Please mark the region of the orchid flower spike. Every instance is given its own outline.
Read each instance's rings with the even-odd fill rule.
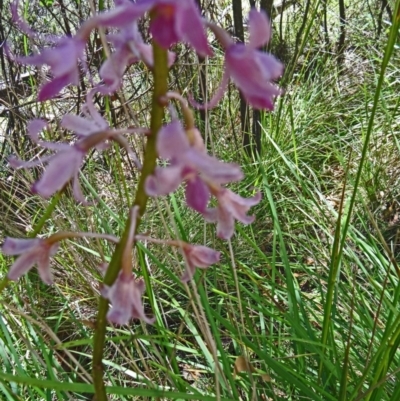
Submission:
[[[213,189],[213,193],[216,197],[218,201],[218,206],[215,208],[208,208],[203,214],[206,221],[213,222],[217,222],[217,235],[223,239],[230,239],[234,232],[234,225],[235,219],[246,225],[251,224],[254,220],[255,216],[248,216],[247,213],[250,208],[260,202],[261,198],[261,193],[259,192],[251,198],[243,198],[230,190],[225,188]]]
[[[217,185],[235,181],[240,181],[243,177],[240,167],[232,163],[224,163],[206,153],[204,143],[198,130],[193,128],[186,132],[181,124],[176,118],[175,120],[161,128],[157,140],[157,151],[159,156],[164,159],[169,159],[171,162],[169,166],[156,168],[154,174],[148,177],[145,184],[145,188],[148,195],[153,196],[165,195],[176,190],[184,180],[186,183],[186,199],[188,206],[201,213],[205,211],[210,196],[210,192],[208,187],[210,183]]]
[[[140,319],[149,324],[154,323],[155,319],[147,317],[141,300],[142,296],[145,291],[145,285],[143,280],[137,280],[132,273],[132,267],[131,258],[132,248],[139,210],[137,205],[131,211],[129,234],[122,257],[122,267],[116,280],[111,286],[103,285],[101,291],[101,295],[105,298],[109,300],[112,306],[107,315],[108,320],[114,324],[123,325],[127,324],[132,319]]]
[[[221,83],[213,98],[207,103],[202,105],[191,99],[191,104],[200,109],[210,109],[216,106],[223,96],[228,86],[229,78],[231,78],[249,104],[256,109],[262,109],[273,110],[275,97],[282,94],[282,90],[271,82],[282,76],[283,70],[283,64],[272,55],[259,50],[258,49],[270,41],[271,33],[271,27],[269,19],[265,12],[252,9],[249,15],[249,25],[250,37],[248,45],[241,43],[234,43],[233,41],[223,29],[212,23],[208,23],[208,27],[215,33],[225,50],[225,69]]]
[[[39,276],[43,282],[49,285],[53,283],[53,276],[50,267],[50,258],[55,255],[59,246],[59,242],[52,242],[47,239],[36,238],[32,239],[20,239],[7,237],[2,247],[2,253],[9,256],[20,255],[13,264],[10,269],[7,276],[8,280],[17,280],[26,273],[36,264],[38,269]]]

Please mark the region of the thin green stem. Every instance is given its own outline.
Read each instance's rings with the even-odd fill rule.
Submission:
[[[164,116],[164,103],[161,101],[167,92],[168,86],[168,66],[167,51],[163,49],[154,42],[153,43],[154,69],[153,67],[154,85],[151,118],[151,133],[148,137],[144,154],[144,160],[140,179],[138,185],[135,199],[133,205],[139,206],[139,210],[136,227],[136,232],[146,208],[148,197],[145,191],[145,182],[148,176],[152,174],[156,165],[157,153],[156,146],[157,134],[162,125],[162,121]],[[108,300],[100,297],[94,338],[93,359],[92,366],[95,391],[97,401],[106,401],[107,397],[103,377],[104,374],[102,362],[106,330],[106,316],[108,309]],[[115,250],[104,278],[104,284],[109,286],[113,284],[118,275],[121,268],[121,260],[129,235],[129,229],[131,225],[130,217],[128,217],[122,237]]]

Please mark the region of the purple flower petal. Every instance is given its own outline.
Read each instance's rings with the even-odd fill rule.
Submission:
[[[170,123],[163,126],[160,130],[158,134],[157,143],[157,150],[160,157],[166,159],[171,159],[175,157],[180,155],[185,152],[190,148],[189,141],[185,132],[179,120],[175,120]]]
[[[210,196],[210,192],[207,186],[200,178],[201,177],[196,176],[196,177],[187,181],[186,190],[186,201],[189,207],[199,212],[199,213],[203,213],[206,209]]]
[[[244,198],[240,196],[229,190],[223,190],[221,196],[218,197],[219,205],[223,208],[227,210],[235,219],[245,224],[251,224],[254,220],[254,216],[248,216],[247,213],[250,208],[251,207],[259,203],[261,199],[261,193],[259,192],[251,198]]]
[[[185,244],[183,248],[187,264],[186,269],[181,279],[182,282],[187,282],[193,278],[195,271],[195,267],[204,269],[215,263],[219,262],[220,258],[220,253],[208,247],[199,245],[195,245]]]
[[[210,156],[203,152],[191,149],[183,155],[187,164],[192,166],[201,173],[205,175],[207,178],[215,183],[222,184],[239,181],[243,179],[243,174],[239,165],[232,163],[225,163],[220,161],[214,157]]]
[[[26,162],[19,159],[14,156],[9,156],[8,161],[11,167],[15,169],[24,168],[30,168],[35,167],[39,165],[43,165],[44,163],[49,162],[52,158],[56,157],[53,155],[48,155],[50,156],[45,156],[37,159],[33,161],[30,161]]]
[[[144,289],[144,283],[140,280],[136,281],[133,275],[127,276],[121,271],[112,286],[103,288],[102,295],[109,300],[112,306],[107,315],[108,320],[114,324],[123,325],[127,324],[133,318],[138,318],[150,324],[154,322],[154,319],[147,317],[144,312],[144,308],[141,299]]]
[[[50,257],[54,255],[58,248],[58,243],[54,244],[50,244],[45,240],[39,238],[31,239],[26,239],[6,238],[5,242],[2,248],[2,252],[7,255],[20,255],[15,261],[9,270],[7,277],[11,280],[16,280],[26,273],[36,264],[38,265],[38,271],[41,278],[46,284],[53,284],[52,276],[50,268]]]
[[[256,49],[261,47],[268,42],[269,42],[271,34],[271,28],[269,19],[266,13],[262,10],[258,11],[254,9],[249,12],[249,31],[250,33],[249,46]]]
[[[42,241],[38,238],[30,239],[23,239],[7,237],[4,242],[2,248],[2,253],[6,255],[11,256],[18,255],[26,252],[35,247]]]
[[[50,268],[49,250],[46,251],[48,252],[43,252],[38,255],[37,259],[37,263],[38,273],[41,279],[45,284],[49,285],[53,284],[53,275]]]
[[[232,214],[226,209],[222,207],[218,207],[217,212],[218,210],[217,232],[217,236],[220,238],[224,239],[228,239],[232,237],[234,233],[234,219]]]
[[[28,122],[27,127],[28,134],[29,136],[33,142],[38,143],[39,139],[39,133],[45,129],[47,125],[47,122],[41,119],[33,119]]]
[[[193,49],[199,54],[204,57],[207,56],[213,56],[213,53],[208,44],[208,43],[200,13],[194,2],[192,0],[188,1],[181,1],[179,2],[186,5],[182,7],[182,11],[176,15],[178,35],[185,41],[188,42]]]
[[[182,181],[182,166],[178,165],[174,166],[173,165],[163,168],[157,167],[153,175],[149,176],[146,181],[145,186],[146,193],[150,196],[156,196],[165,195],[170,193],[174,191],[178,188]]]
[[[36,193],[45,198],[49,197],[59,190],[63,188],[66,183],[71,180],[75,173],[78,166],[79,169],[84,157],[84,153],[73,146],[69,151],[61,152],[57,154],[52,158],[47,167],[40,180],[35,183],[32,188],[32,192]]]
[[[16,281],[23,275],[27,273],[34,265],[37,262],[38,254],[35,248],[34,250],[27,251],[27,252],[18,257],[9,270],[7,276],[9,280]]]
[[[156,42],[163,48],[168,49],[170,46],[179,41],[180,37],[178,35],[176,31],[175,24],[175,17],[174,15],[176,11],[172,5],[164,4],[156,6],[156,15],[152,20],[150,26],[150,32]]]
[[[61,121],[61,126],[66,129],[74,132],[80,136],[87,136],[94,132],[93,128],[93,122],[83,117],[72,114],[66,114]]]
[[[231,238],[234,232],[234,223],[235,219],[244,224],[251,224],[254,220],[254,216],[248,216],[247,213],[250,208],[260,202],[261,198],[261,193],[258,192],[256,195],[251,198],[243,198],[229,190],[224,188],[221,188],[218,193],[215,194],[218,200],[218,208],[207,209],[203,214],[206,221],[217,221],[217,234],[220,238],[227,239]]]
[[[259,51],[249,48],[242,44],[237,44],[230,47],[226,52],[226,65],[230,75],[236,85],[251,105],[256,108],[262,108],[263,104],[272,105],[274,97],[282,93],[278,88],[270,83],[271,80],[278,78],[283,70],[283,65],[277,60],[273,56],[265,54]]]
[[[112,27],[121,28],[132,23],[144,15],[152,6],[153,1],[145,1],[134,3],[127,1],[121,1],[115,8],[109,11],[99,14],[92,18],[92,22],[90,24],[94,26],[98,25],[105,27]]]
[[[10,4],[11,13],[13,22],[15,23],[18,28],[30,38],[34,38],[38,36],[36,32],[31,29],[29,25],[18,13],[18,8],[19,2],[20,1],[16,0]]]
[[[39,66],[46,64],[49,65],[54,78],[43,86],[39,92],[38,99],[42,101],[49,99],[57,95],[63,88],[69,84],[77,85],[79,82],[79,72],[77,64],[78,60],[83,58],[85,45],[85,41],[77,37],[63,37],[57,41],[55,48],[46,48],[39,54],[27,57],[19,57],[15,58],[16,61],[25,64]]]
[[[85,197],[82,191],[79,180],[79,174],[80,166],[77,166],[74,174],[72,179],[73,189],[73,194],[76,201],[84,206],[94,205],[93,204],[93,202],[88,202]]]
[[[152,8],[153,16],[150,26],[150,32],[159,45],[165,48],[168,48],[179,41],[187,42],[195,51],[204,56],[213,54],[208,44],[200,12],[193,0],[145,0],[138,3],[147,4]]]
[[[73,77],[68,74],[55,78],[49,82],[43,85],[40,90],[38,96],[38,101],[45,101],[50,99],[58,95],[61,90],[65,87],[70,84],[75,84]]]

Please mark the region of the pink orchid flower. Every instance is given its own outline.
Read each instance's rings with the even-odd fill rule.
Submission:
[[[11,2],[10,7],[11,12],[12,20],[20,30],[30,38],[34,38],[38,36],[36,32],[32,30],[28,23],[18,14],[18,10],[19,0],[14,0],[16,1]]]
[[[206,221],[213,222],[217,221],[217,236],[223,239],[230,239],[234,232],[234,225],[235,219],[246,225],[251,224],[254,220],[255,216],[248,216],[247,213],[250,208],[260,202],[261,198],[261,193],[258,192],[256,195],[250,198],[243,198],[230,190],[225,188],[219,188],[218,190],[213,192],[218,201],[218,206],[215,208],[208,208],[203,214]]]
[[[79,140],[101,131],[110,131],[111,129],[108,122],[103,118],[94,105],[93,98],[98,89],[96,89],[89,91],[86,97],[86,101],[82,107],[82,112],[84,117],[69,113],[69,114],[64,115],[61,121],[61,126],[66,129],[73,131]],[[103,150],[108,148],[108,143],[102,142],[94,147],[98,150]]]
[[[150,32],[159,45],[165,48],[168,48],[179,41],[187,42],[197,53],[203,56],[212,56],[213,54],[209,46],[205,32],[203,23],[200,12],[194,0],[139,0],[137,4],[146,4],[150,6],[152,14],[152,19],[150,25]]]
[[[131,319],[140,319],[149,324],[154,323],[155,319],[147,317],[145,313],[141,298],[145,290],[145,285],[143,280],[136,280],[132,273],[128,275],[122,271],[121,271],[112,286],[108,286],[104,285],[101,291],[101,295],[105,298],[109,300],[112,306],[107,315],[107,319],[111,322],[118,325],[123,325],[128,324]]]
[[[282,76],[283,70],[283,64],[272,55],[259,50],[257,50],[270,40],[271,32],[270,22],[267,15],[264,11],[251,10],[249,16],[249,25],[250,37],[248,45],[241,43],[235,43],[224,30],[211,23],[207,24],[214,32],[225,49],[225,69],[222,81],[215,95],[207,104],[203,105],[197,103],[191,100],[192,105],[198,108],[205,108],[209,109],[215,107],[224,94],[228,85],[230,77],[251,106],[256,109],[264,109],[273,110],[275,97],[282,94],[282,90],[271,82]]]
[[[199,245],[192,245],[185,242],[182,248],[186,261],[186,268],[184,273],[181,278],[181,282],[188,282],[193,278],[196,268],[207,268],[211,265],[220,261],[220,252],[214,250],[208,247]]]
[[[47,240],[38,238],[32,239],[20,239],[7,237],[2,247],[2,253],[9,256],[20,255],[13,264],[10,269],[7,276],[9,280],[17,280],[26,273],[36,264],[38,269],[39,276],[43,282],[49,285],[53,283],[53,276],[50,269],[50,259],[57,252],[59,245],[58,243],[49,243]]]
[[[136,22],[121,27],[120,33],[116,34],[111,34],[107,36],[108,40],[113,44],[115,50],[110,56],[102,65],[99,72],[100,76],[105,83],[105,87],[100,89],[102,93],[111,93],[116,91],[121,86],[123,74],[128,66],[139,61],[143,61],[148,67],[153,68],[153,61],[152,46],[145,44],[138,30]],[[168,62],[170,68],[175,59],[175,53],[168,51]]]
[[[73,130],[78,137],[78,141],[73,144],[47,142],[40,140],[39,134],[47,125],[46,121],[38,119],[28,122],[28,134],[33,142],[46,149],[56,151],[56,154],[42,157],[32,161],[25,162],[13,156],[9,157],[9,163],[12,168],[30,168],[47,163],[47,168],[40,179],[31,187],[32,192],[46,198],[48,198],[61,189],[71,180],[73,184],[73,194],[76,200],[85,205],[89,205],[82,192],[79,182],[79,172],[84,159],[89,150],[94,147],[98,150],[102,150],[108,147],[107,140],[112,139],[125,148],[136,164],[140,167],[140,162],[127,141],[121,134],[125,133],[143,133],[148,131],[142,128],[112,129],[95,108],[93,102],[92,97],[96,90],[88,92],[86,103],[83,109],[90,119],[70,114],[64,116],[61,125],[65,128]]]
[[[26,57],[16,57],[15,60],[20,63],[36,66],[49,65],[54,78],[41,87],[38,96],[38,101],[44,101],[52,98],[59,94],[63,88],[70,84],[75,85],[79,85],[79,69],[77,64],[79,59],[83,60],[85,45],[85,41],[77,37],[61,37],[56,42],[55,47],[51,48],[45,48],[41,53]]]
[[[157,150],[160,157],[164,159],[171,159],[171,164],[166,167],[157,167],[153,175],[147,178],[145,186],[147,194],[151,196],[156,196],[165,195],[176,190],[183,181],[187,181],[186,190],[186,196],[187,204],[192,208],[200,212],[204,212],[210,196],[210,192],[208,187],[208,183],[223,184],[234,181],[238,181],[242,179],[243,175],[239,166],[232,163],[224,163],[206,153],[203,141],[200,134],[197,129],[192,129],[190,133],[193,139],[191,144],[183,127],[178,120],[174,120],[160,129],[157,140]]]
[[[112,10],[108,12],[100,14],[92,18],[92,22],[88,22],[86,26],[97,25],[112,27],[121,27],[131,23],[144,15],[149,10],[152,14],[152,19],[150,25],[150,32],[159,45],[165,48],[168,48],[179,41],[187,42],[195,51],[204,56],[212,56],[212,52],[208,44],[203,22],[199,11],[194,0],[140,0],[135,3],[126,0],[116,1],[116,7]]]
[[[77,201],[82,203],[87,204],[81,190],[78,179],[79,171],[84,158],[88,150],[80,146],[81,141],[73,145],[69,145],[64,143],[57,143],[47,142],[39,140],[39,132],[45,128],[47,124],[44,120],[33,120],[28,125],[28,133],[33,142],[46,149],[57,151],[56,154],[39,158],[37,160],[25,162],[13,156],[9,158],[9,162],[10,166],[16,169],[23,168],[29,168],[48,163],[48,166],[43,175],[31,188],[32,192],[38,194],[44,198],[48,198],[56,192],[63,188],[72,178],[73,182],[73,193]]]

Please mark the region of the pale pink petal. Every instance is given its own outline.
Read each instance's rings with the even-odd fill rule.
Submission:
[[[237,44],[228,49],[226,53],[226,65],[230,75],[235,84],[249,103],[256,108],[265,108],[272,109],[274,97],[281,94],[281,90],[269,81],[278,78],[283,70],[283,65],[271,55],[265,54],[259,51],[250,49],[241,44]]]
[[[189,141],[183,128],[179,120],[174,120],[168,124],[163,126],[160,130],[158,134],[157,143],[157,150],[160,157],[166,159],[171,159],[189,150],[190,146]]]
[[[259,203],[261,199],[261,194],[259,191],[253,198],[244,198],[236,194],[229,190],[223,190],[222,195],[218,197],[219,204],[219,208],[226,210],[230,214],[237,220],[245,224],[251,224],[254,220],[254,216],[249,216],[246,214],[251,207]]]
[[[114,324],[123,325],[128,324],[132,318],[139,318],[150,324],[154,322],[154,319],[148,318],[145,314],[141,299],[141,297],[144,291],[144,282],[135,280],[133,275],[127,276],[121,271],[113,285],[110,287],[105,286],[102,290],[102,295],[108,299],[112,306],[107,315],[108,320]]]
[[[193,277],[195,273],[196,269],[196,267],[195,266],[190,264],[191,263],[186,263],[186,265],[185,270],[180,279],[182,281],[180,282],[186,283],[190,281]]]
[[[77,166],[75,172],[73,176],[72,181],[73,194],[76,201],[84,206],[88,206],[93,205],[93,202],[91,202],[87,201],[82,191],[82,189],[79,180],[79,174],[80,166]]]
[[[146,181],[145,186],[146,193],[150,196],[156,196],[165,195],[175,191],[178,188],[182,181],[182,166],[178,165],[163,168],[157,167],[153,175],[149,176]]]
[[[35,167],[39,165],[43,165],[44,163],[49,162],[52,158],[56,157],[53,155],[48,155],[50,156],[45,156],[37,159],[33,161],[23,161],[19,159],[14,156],[9,156],[8,161],[11,167],[15,169]]]
[[[34,143],[38,143],[39,139],[39,133],[45,129],[47,125],[47,122],[41,119],[33,119],[35,120],[30,120],[27,125],[27,129],[28,133],[29,136]]]
[[[37,35],[37,33],[32,30],[29,25],[18,13],[18,6],[19,2],[20,1],[16,0],[11,2],[10,6],[12,18],[13,21],[20,30],[30,38],[34,38],[39,35]]]
[[[38,273],[41,279],[45,284],[49,285],[53,284],[53,275],[50,268],[49,250],[45,250],[40,254],[38,256],[37,261]]]
[[[144,282],[141,280],[132,284],[131,297],[131,304],[132,308],[131,313],[131,319],[139,319],[143,321],[148,324],[153,324],[156,318],[151,318],[146,316],[141,298],[145,288]]]
[[[108,299],[109,299],[111,294],[112,294],[112,289],[111,287],[104,284],[103,284],[100,289],[100,294],[103,298]],[[104,263],[102,263],[99,267],[103,275],[105,274],[108,268],[109,264],[106,262]]]
[[[150,32],[156,42],[163,48],[168,49],[172,45],[177,42],[181,39],[178,35],[176,31],[175,24],[175,17],[176,9],[171,14],[171,11],[162,12],[164,7],[172,7],[168,5],[162,5],[160,6],[156,6],[156,13],[150,24]]]
[[[14,281],[17,280],[31,269],[37,261],[38,253],[36,249],[31,250],[26,252],[19,256],[8,271],[7,278]]]
[[[239,165],[232,163],[225,163],[220,161],[214,157],[207,155],[206,153],[200,152],[194,149],[192,149],[184,154],[184,159],[186,163],[191,165],[198,171],[206,176],[214,182],[219,184],[223,184],[231,182],[239,181],[243,179],[243,174]]]
[[[142,43],[137,43],[136,46],[138,49],[140,53],[141,59],[147,66],[152,67],[153,67],[153,52],[152,47],[153,46]],[[176,57],[176,53],[169,51],[168,52],[168,67],[171,67],[175,61]]]
[[[273,97],[272,95],[268,96],[260,96],[249,94],[247,94],[243,92],[244,95],[249,104],[255,109],[260,110],[266,109],[271,111],[274,110],[274,104]]]
[[[201,213],[205,211],[207,205],[210,197],[210,192],[207,185],[200,179],[197,175],[195,178],[187,181],[186,190],[185,195],[186,193],[186,201],[189,207]]]
[[[37,144],[46,149],[57,151],[69,151],[71,148],[71,146],[65,143],[59,143],[44,141],[38,141]],[[42,160],[46,158],[46,156],[40,159],[42,159]],[[52,155],[51,157],[55,156],[56,155]]]
[[[131,314],[130,295],[132,278],[127,278],[120,272],[115,282],[108,290],[108,297],[107,297],[110,301],[112,306],[110,310],[107,315],[108,320],[113,323],[120,325],[126,324],[130,321]]]
[[[51,257],[55,255],[59,248],[59,243],[55,243],[51,245],[49,251],[49,256]]]
[[[84,153],[75,148],[71,148],[70,151],[61,152],[54,156],[48,165],[40,180],[35,183],[32,188],[32,192],[36,193],[45,198],[49,197],[64,187],[65,184],[74,176],[77,166],[80,166],[83,160]]]
[[[188,42],[197,53],[203,56],[212,56],[213,53],[209,46],[205,32],[204,27],[200,13],[195,4],[192,0],[186,0],[187,5],[181,7],[182,11],[176,14],[177,23],[176,23],[178,34],[183,40]]]
[[[220,252],[216,251],[213,249],[205,246],[199,245],[190,245],[184,248],[186,257],[197,267],[201,268],[205,268],[220,261]]]
[[[2,248],[2,253],[9,256],[18,255],[24,253],[37,246],[42,241],[38,238],[30,239],[24,239],[7,237],[4,242]]]
[[[97,91],[96,87],[90,91],[88,93],[86,97],[86,102],[84,106],[88,111],[90,116],[97,125],[99,130],[104,129],[105,130],[109,128],[109,124],[108,123],[99,112],[95,106],[93,100],[94,95],[95,95]]]
[[[218,209],[216,208],[207,208],[202,214],[206,222],[216,222],[218,219]]]
[[[141,17],[152,7],[153,3],[148,1],[139,3],[134,3],[127,1],[122,3],[113,9],[109,11],[99,14],[92,18],[92,24],[107,27],[115,27],[120,28],[130,24],[134,21]]]
[[[134,58],[130,51],[126,48],[120,48],[115,51],[102,65],[99,72],[100,76],[111,92],[116,90],[120,87],[125,70],[128,65],[139,60]]]
[[[262,47],[265,43],[269,42],[271,35],[271,27],[269,19],[266,13],[262,10],[258,11],[254,9],[249,12],[249,30],[250,34],[249,45],[253,48],[258,48]]]
[[[182,282],[186,282],[193,278],[195,272],[195,268],[207,268],[211,265],[218,262],[220,258],[220,253],[208,247],[199,245],[194,245],[186,244],[183,248],[184,253],[186,258],[186,269],[181,279]]]
[[[266,81],[275,80],[282,76],[284,69],[283,64],[276,58],[272,55],[267,53],[261,52],[257,52],[257,56],[254,60],[257,64]]]
[[[232,215],[228,210],[221,206],[219,206],[218,209],[217,233],[218,238],[227,239],[231,238],[234,233],[234,219]]]
[[[65,87],[70,84],[76,84],[75,80],[68,74],[55,78],[51,81],[42,86],[39,92],[38,97],[38,101],[45,101],[54,97],[59,94],[60,91]]]
[[[81,136],[86,136],[96,131],[96,127],[93,122],[83,117],[72,114],[66,114],[61,121],[61,126],[66,129],[72,131]]]

